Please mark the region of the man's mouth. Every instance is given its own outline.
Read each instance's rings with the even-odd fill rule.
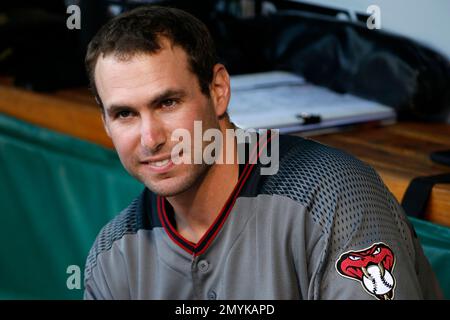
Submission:
[[[150,159],[144,160],[146,161],[141,161],[141,165],[142,165],[149,170],[154,173],[155,173],[159,174],[168,172],[174,165],[170,157],[164,159],[151,161]]]
[[[157,167],[163,167],[167,165],[169,163],[170,159],[166,159],[164,160],[152,162],[149,162],[149,165]]]

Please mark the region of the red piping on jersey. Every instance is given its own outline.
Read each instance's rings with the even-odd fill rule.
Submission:
[[[162,205],[164,200],[163,197],[158,196],[157,199],[157,209],[159,218],[162,223],[167,235],[179,246],[181,247],[188,252],[188,253],[193,254],[193,251],[187,247],[185,246],[174,237],[173,237],[171,233],[167,231],[168,227],[164,218],[163,217],[161,212],[164,211],[165,214],[165,209],[161,210]],[[170,225],[169,223],[169,227],[173,227]]]
[[[207,249],[218,233],[221,229],[228,217],[240,193],[255,165],[256,164],[251,164],[249,169],[246,174],[244,169],[244,171],[242,175],[245,175],[243,182],[239,185],[238,183],[239,187],[238,189],[234,195],[233,199],[229,206],[224,218],[221,223],[218,227],[217,229],[206,244],[204,248],[200,251],[196,253],[196,255],[200,255]],[[255,162],[259,157],[261,155],[262,151],[270,140],[272,139],[272,135],[271,134],[269,139],[265,141],[260,151],[256,157]],[[255,156],[254,155],[256,152],[257,148],[255,148],[252,154],[249,158],[250,159]],[[249,160],[249,163],[254,162]],[[224,207],[222,210],[226,209]]]
[[[254,167],[257,159],[258,159],[266,145],[272,138],[272,133],[269,139],[266,139],[260,151],[256,156],[254,160],[259,145],[259,140],[258,142],[252,151],[249,161],[244,168],[242,174],[232,192],[214,221],[203,235],[201,239],[195,244],[181,236],[178,232],[172,225],[169,220],[165,209],[165,198],[160,196],[157,197],[157,207],[158,215],[169,237],[179,246],[190,254],[197,256],[203,253],[209,246],[223,226],[229,215],[243,187]],[[195,249],[202,245],[204,240],[207,236],[209,239],[201,251],[196,252]],[[220,224],[212,235],[208,235],[221,218],[223,219]],[[184,245],[179,239],[192,246],[194,250]],[[251,161],[255,163],[250,165]],[[225,214],[223,212],[228,208]]]
[[[171,223],[168,223],[169,220],[165,208],[165,199],[158,195],[158,214],[169,237],[178,245],[190,254],[194,254],[196,248],[201,245],[203,240],[209,233],[211,229],[215,226],[217,222],[222,216],[224,211],[228,205],[230,198],[234,195],[236,190],[242,182],[242,185],[246,182],[242,179],[247,179],[250,165],[248,163],[244,169],[242,174],[238,182],[218,215],[214,221],[207,230],[202,237],[197,243],[193,245],[194,250],[192,250],[188,247],[187,247],[171,234],[173,233],[180,239],[187,243],[192,243],[179,234],[177,230],[173,227]],[[201,251],[203,252],[207,247],[207,246]],[[195,255],[199,255],[201,253],[195,253]],[[216,233],[211,237],[215,237],[217,230]],[[227,220],[225,216],[224,221]],[[222,223],[219,228],[224,224]],[[252,165],[250,169],[254,166]]]

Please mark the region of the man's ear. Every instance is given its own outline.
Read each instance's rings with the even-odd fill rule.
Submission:
[[[96,94],[94,96],[96,103],[100,106],[101,110],[101,114],[103,125],[108,136],[111,138],[111,134],[109,128],[106,123],[105,114],[105,110],[103,105],[102,104],[100,97]]]
[[[211,97],[214,103],[216,114],[218,117],[222,117],[225,113],[227,109],[231,94],[230,85],[230,78],[228,72],[223,64],[216,64],[213,69],[213,78],[210,87]]]
[[[99,97],[96,95],[94,95],[95,100],[97,104],[103,108],[102,104]]]
[[[105,116],[105,112],[102,108],[102,112],[101,114],[103,125],[108,136],[111,138],[111,133],[108,126],[106,122]]]

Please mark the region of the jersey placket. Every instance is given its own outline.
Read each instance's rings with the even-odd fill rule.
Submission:
[[[172,209],[164,197],[157,196],[157,210],[160,221],[167,234],[174,244],[181,248],[187,253],[191,255],[191,274],[193,287],[196,298],[212,300],[218,299],[218,294],[219,290],[217,281],[213,281],[212,277],[214,265],[214,262],[209,260],[208,248],[215,239],[221,230],[232,210],[236,201],[250,176],[262,151],[258,143],[249,154],[252,161],[248,161],[240,174],[238,182],[216,219],[198,243],[194,244],[183,237],[178,233],[170,218],[174,214]],[[265,137],[264,143],[261,147],[265,148],[268,141],[270,141],[270,137]]]

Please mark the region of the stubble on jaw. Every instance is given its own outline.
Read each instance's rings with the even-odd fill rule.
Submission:
[[[191,173],[186,176],[178,176],[178,175],[166,177],[156,178],[159,180],[155,182],[149,181],[149,177],[143,177],[141,174],[137,173],[133,175],[136,179],[143,183],[149,190],[156,194],[160,196],[167,197],[171,197],[179,195],[186,192],[190,189],[200,186],[205,177],[206,177],[212,166],[204,163],[202,164],[196,164],[191,168],[185,168]],[[163,184],[172,184],[167,186]],[[163,181],[165,180],[173,180],[171,181]]]

